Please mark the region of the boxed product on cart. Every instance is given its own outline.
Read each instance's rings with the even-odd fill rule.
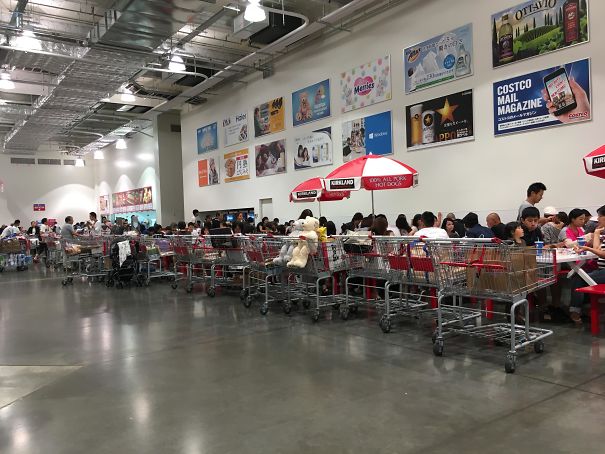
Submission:
[[[479,246],[468,251],[466,259],[467,267],[467,288],[477,291],[484,291],[498,293],[516,293],[521,292],[534,285],[537,279],[535,250],[518,248],[512,249],[504,249]]]
[[[323,258],[325,268],[331,271],[340,271],[347,268],[346,254],[342,243],[337,241],[320,242],[321,254]]]

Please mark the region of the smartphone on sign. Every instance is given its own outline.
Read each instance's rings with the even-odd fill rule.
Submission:
[[[561,68],[544,77],[544,85],[551,101],[555,109],[554,115],[558,116],[568,112],[576,108],[577,106],[576,100],[570,85],[568,76],[565,68]]]

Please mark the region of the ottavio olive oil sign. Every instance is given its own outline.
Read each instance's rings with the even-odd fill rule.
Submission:
[[[534,57],[586,42],[589,40],[588,0],[532,0],[492,15],[492,42],[493,68]]]

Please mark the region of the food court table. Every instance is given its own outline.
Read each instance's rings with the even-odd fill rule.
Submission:
[[[579,275],[590,287],[597,284],[582,267],[587,262],[598,258],[595,254],[588,252],[582,254],[578,254],[568,249],[557,249],[556,258],[556,264],[569,263],[571,267],[571,269],[567,275],[567,278],[571,278],[575,274]],[[542,257],[538,257],[538,262],[546,263],[551,262],[555,256],[549,254]]]

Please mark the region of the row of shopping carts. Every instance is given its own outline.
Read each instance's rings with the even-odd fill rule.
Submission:
[[[30,252],[30,243],[28,239],[24,237],[14,237],[0,240],[0,273],[9,270],[24,271],[28,269],[28,265],[32,263],[32,258]]]
[[[103,280],[109,285],[123,286],[128,278],[140,285],[148,285],[153,278],[167,279],[175,290],[182,286],[189,294],[201,283],[209,296],[214,297],[218,288],[237,290],[246,308],[257,304],[261,314],[266,315],[272,307],[279,307],[288,315],[295,306],[309,310],[314,323],[320,320],[322,311],[335,309],[344,321],[364,306],[377,313],[380,327],[385,333],[390,332],[397,318],[427,319],[434,325],[433,348],[435,355],[443,355],[446,336],[461,335],[491,339],[493,343],[509,346],[504,368],[509,372],[515,371],[517,352],[530,345],[539,353],[544,350],[544,339],[553,332],[530,325],[528,294],[540,291],[556,281],[556,257],[553,251],[518,248],[491,240],[422,240],[410,237],[336,236],[325,242],[308,242],[302,238],[265,235],[215,235],[203,237],[177,236],[166,238],[93,238],[61,241],[66,271],[65,286],[77,276]],[[294,249],[303,247],[310,252],[304,268],[287,267],[288,256]],[[503,303],[503,309],[496,310],[498,303]]]

